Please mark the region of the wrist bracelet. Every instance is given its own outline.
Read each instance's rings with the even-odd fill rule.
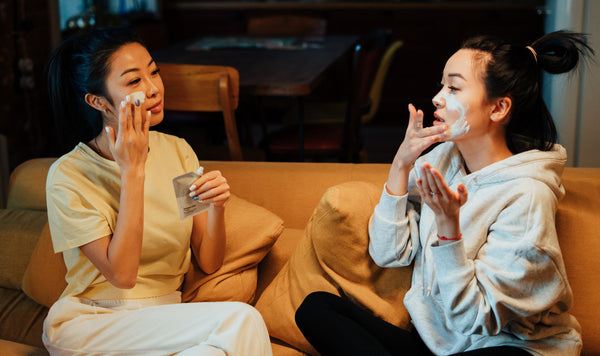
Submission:
[[[462,233],[461,233],[456,237],[452,238],[448,238],[443,236],[441,236],[438,234],[437,233],[437,238],[444,241],[453,241],[460,240],[462,237]]]

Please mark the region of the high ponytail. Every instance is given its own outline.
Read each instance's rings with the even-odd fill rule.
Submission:
[[[125,44],[137,42],[141,43],[138,37],[127,29],[123,28],[92,29],[84,34],[71,37],[62,42],[52,53],[47,64],[47,87],[58,138],[63,151],[70,150],[79,142],[85,142],[89,141],[98,135],[102,129],[103,125],[101,113],[88,105],[85,101],[85,95],[89,93],[105,97],[110,100],[107,94],[105,82],[110,69],[110,56]]]
[[[553,74],[567,72],[577,67],[583,55],[593,51],[586,43],[582,34],[560,31],[545,35],[529,46],[519,46],[488,36],[475,37],[464,42],[462,48],[482,51],[491,55],[483,60],[483,80],[485,84],[488,99],[492,99],[506,96],[512,98],[512,105],[508,124],[505,129],[506,140],[509,148],[513,153],[521,152],[529,149],[550,150],[557,141],[557,131],[550,113],[547,108],[542,96],[541,85],[541,69]]]
[[[551,74],[565,73],[577,67],[581,57],[585,55],[587,51],[594,53],[592,49],[586,44],[585,39],[582,34],[574,33],[566,31],[557,31],[548,34],[535,41],[531,46],[536,51],[538,64],[540,68]]]

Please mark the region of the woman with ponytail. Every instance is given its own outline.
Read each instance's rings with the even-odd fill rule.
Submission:
[[[489,37],[478,37],[468,40],[447,62],[442,75],[440,92],[433,98],[435,120],[432,127],[423,127],[424,112],[409,105],[409,122],[405,137],[396,154],[380,199],[369,223],[369,252],[375,263],[383,267],[414,266],[411,287],[403,299],[415,330],[403,330],[380,319],[345,299],[323,292],[309,294],[296,312],[296,323],[307,339],[323,355],[578,355],[581,348],[580,324],[568,312],[573,300],[557,238],[554,218],[558,202],[565,193],[559,180],[567,158],[565,149],[557,143],[557,132],[541,95],[541,71],[565,73],[576,68],[585,53],[593,53],[580,34],[558,31],[544,36],[528,46],[517,45]],[[424,149],[443,141],[423,156]]]
[[[198,157],[183,139],[149,130],[163,119],[164,89],[157,64],[137,38],[124,28],[94,29],[66,40],[53,52],[48,65],[48,88],[55,118],[64,145],[70,149],[51,166],[47,179],[46,190],[49,225],[55,252],[61,252],[67,268],[67,286],[59,299],[50,309],[44,324],[43,341],[51,355],[165,355],[169,354],[210,355],[272,355],[269,336],[262,317],[252,306],[238,302],[204,303],[181,303],[181,285],[193,257],[206,274],[214,273],[222,265],[225,251],[224,205],[230,194],[227,180],[217,171],[199,173],[189,187],[189,195],[210,204],[208,210],[181,221],[173,184],[173,178],[199,169]]]

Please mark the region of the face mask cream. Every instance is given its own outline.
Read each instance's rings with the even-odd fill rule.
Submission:
[[[447,131],[447,136],[446,140],[455,138],[464,134],[468,132],[470,128],[469,124],[466,120],[466,111],[468,110],[468,106],[466,107],[461,104],[458,100],[456,100],[455,96],[445,92],[444,91],[441,95],[445,102],[445,106],[448,111],[456,112],[460,117],[451,125],[449,127]]]

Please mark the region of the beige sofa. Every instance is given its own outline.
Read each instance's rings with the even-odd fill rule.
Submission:
[[[229,259],[224,267],[214,275],[206,276],[193,269],[186,278],[184,294],[188,300],[209,300],[214,299],[241,300],[255,305],[267,321],[275,355],[298,355],[314,352],[293,324],[293,310],[306,294],[313,290],[328,290],[351,299],[397,325],[409,326],[408,316],[402,306],[402,297],[408,286],[411,268],[382,270],[372,264],[366,251],[366,225],[369,213],[377,200],[389,166],[382,164],[272,163],[256,162],[202,162],[207,170],[220,169],[228,179],[234,194],[227,222],[231,238],[228,244]],[[52,158],[28,160],[13,171],[10,181],[7,208],[0,211],[0,355],[24,355],[47,354],[41,343],[42,324],[49,305],[57,298],[64,283],[64,266],[59,256],[51,253],[45,208],[45,180]],[[600,264],[598,257],[600,250],[600,168],[567,168],[562,179],[568,194],[560,204],[557,216],[557,227],[570,281],[575,295],[572,311],[581,323],[583,331],[583,356],[600,354]]]

